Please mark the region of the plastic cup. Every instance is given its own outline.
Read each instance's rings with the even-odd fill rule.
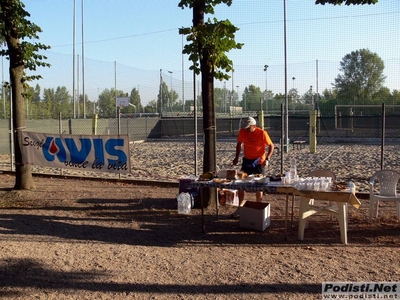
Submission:
[[[306,189],[308,190],[312,190],[313,188],[313,182],[309,181],[311,182],[307,182],[306,185]]]

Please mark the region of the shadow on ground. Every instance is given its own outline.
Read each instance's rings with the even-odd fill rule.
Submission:
[[[283,210],[278,204],[272,204],[271,225],[263,232],[251,231],[239,227],[239,220],[230,218],[231,207],[221,207],[217,220],[214,209],[210,208],[205,210],[204,220],[205,232],[203,232],[201,210],[196,208],[188,215],[177,214],[175,199],[168,198],[158,199],[153,198],[112,200],[103,198],[95,199],[79,199],[79,207],[62,206],[42,207],[21,207],[7,208],[7,214],[0,214],[0,232],[3,236],[22,235],[28,240],[37,237],[44,236],[83,241],[89,240],[115,244],[120,244],[165,247],[175,246],[180,244],[209,245],[264,245],[281,247],[285,245],[308,245],[331,246],[335,244],[340,244],[340,233],[337,221],[326,216],[317,216],[311,219],[309,227],[305,232],[305,239],[301,241],[297,240],[297,224],[295,218],[292,224],[288,219],[287,237],[285,238],[285,222]],[[390,246],[399,241],[399,225],[394,219],[385,219],[371,224],[366,221],[366,211],[354,210],[349,213],[348,243],[352,245],[372,246],[381,245]]]

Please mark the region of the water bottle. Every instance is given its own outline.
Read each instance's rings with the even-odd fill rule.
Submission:
[[[350,191],[354,194],[355,194],[356,190],[355,184],[351,181],[348,183]]]
[[[191,211],[192,203],[191,199],[191,195],[189,193],[183,192],[178,195],[177,198],[178,213],[181,214],[189,214]]]
[[[290,168],[289,172],[290,174],[290,181],[293,182],[294,182],[297,174],[296,164],[296,160],[294,156],[291,156],[290,161]]]

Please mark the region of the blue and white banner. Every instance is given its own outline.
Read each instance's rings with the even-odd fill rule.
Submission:
[[[131,173],[129,143],[129,135],[63,135],[40,133],[26,132],[22,132],[22,155],[23,163],[58,168],[64,168],[82,171],[90,171],[120,173]]]

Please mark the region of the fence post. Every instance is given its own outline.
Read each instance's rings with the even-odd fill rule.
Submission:
[[[310,153],[315,153],[316,151],[317,138],[316,135],[317,135],[316,130],[317,111],[318,110],[312,110],[310,113],[310,126],[309,130],[310,130],[309,134],[310,138]]]
[[[120,135],[120,106],[118,106],[117,109],[117,116],[118,130],[118,135]]]
[[[385,129],[386,125],[385,121],[386,117],[385,110],[385,103],[382,103],[382,130],[381,137],[382,135],[381,142],[381,171],[384,167],[384,156],[385,138]]]
[[[263,110],[260,110],[258,115],[259,125],[260,128],[264,129],[264,117]]]
[[[60,135],[63,134],[62,123],[62,114],[63,113],[59,112],[59,133]],[[63,173],[63,168],[60,168],[60,174],[62,177]]]
[[[352,128],[350,130],[352,134],[354,131],[354,113],[352,109],[350,109],[350,114],[351,120],[350,118],[351,123],[350,127]]]
[[[69,130],[69,134],[72,134],[72,121],[71,117],[68,121]]]
[[[98,114],[94,113],[96,114],[93,114],[92,121],[92,133],[93,135],[97,135],[97,128]]]
[[[63,113],[59,112],[59,134],[62,134],[63,133],[62,126],[62,114]]]
[[[262,105],[262,97],[260,97],[260,110],[258,115],[259,125],[260,128],[264,129],[264,117]]]

